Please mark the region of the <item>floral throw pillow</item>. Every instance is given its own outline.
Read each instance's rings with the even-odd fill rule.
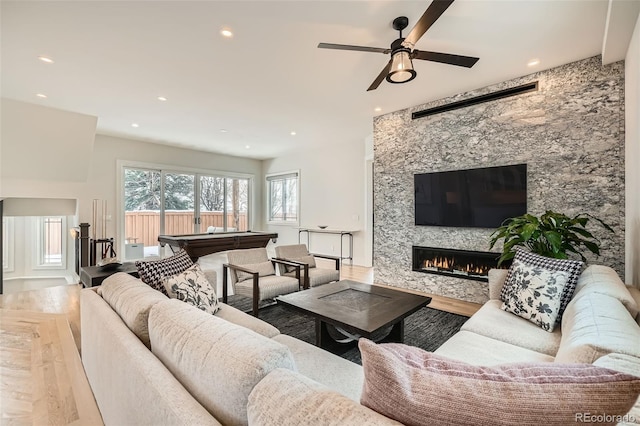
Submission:
[[[554,271],[533,265],[528,265],[517,259],[512,263],[510,281],[505,283],[506,291],[506,297],[502,305],[502,309],[526,319],[536,324],[548,332],[552,332],[555,327],[562,303],[562,293],[569,280],[569,273],[565,271]]]
[[[519,261],[531,267],[538,267],[552,272],[559,271],[566,272],[570,275],[567,284],[564,288],[561,295],[561,303],[558,315],[556,319],[558,325],[561,321],[563,312],[573,296],[578,279],[584,266],[584,262],[575,260],[550,258],[533,253],[517,247],[514,261]],[[505,283],[500,294],[500,299],[505,303],[507,299],[507,293],[513,283],[512,275],[514,270],[511,267],[508,271]]]
[[[165,278],[164,285],[170,297],[183,301],[211,314],[215,314],[220,308],[217,296],[214,289],[197,263],[181,273],[167,278]]]

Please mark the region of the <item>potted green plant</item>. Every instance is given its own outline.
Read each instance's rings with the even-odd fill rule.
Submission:
[[[585,228],[591,219],[597,222],[607,230],[613,232],[612,228],[601,220],[588,214],[579,214],[573,217],[547,210],[540,218],[529,214],[507,219],[491,236],[490,249],[500,240],[504,238],[503,252],[499,259],[498,265],[514,257],[516,246],[526,247],[532,252],[546,257],[564,259],[568,258],[569,252],[578,255],[585,262],[584,249],[598,255],[600,254],[600,241]]]

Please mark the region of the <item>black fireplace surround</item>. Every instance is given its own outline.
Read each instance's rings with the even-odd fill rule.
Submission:
[[[497,264],[501,253],[474,251],[428,247],[413,246],[412,251],[412,270],[419,272],[428,273],[480,281],[488,282],[488,271],[493,268],[498,268]],[[499,268],[508,268],[512,261],[505,261]]]

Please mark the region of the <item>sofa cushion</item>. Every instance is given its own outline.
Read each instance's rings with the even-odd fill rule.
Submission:
[[[168,296],[164,284],[164,278],[180,273],[184,271],[194,264],[188,254],[184,250],[180,250],[180,252],[170,257],[164,259],[152,261],[136,261],[135,264],[141,280],[155,289]]]
[[[573,295],[578,278],[582,270],[584,263],[580,261],[561,259],[555,259],[546,257],[517,248],[513,263],[508,272],[506,280],[501,293],[501,301],[506,302],[509,298],[509,293],[514,287],[512,281],[514,278],[516,260],[526,265],[554,272],[561,271],[568,273],[569,278],[560,295],[560,306],[558,312],[556,322],[560,322],[562,315]]]
[[[502,302],[498,300],[491,300],[486,303],[468,320],[464,324],[460,329],[468,331],[521,347],[552,356],[554,357],[560,344],[561,335],[560,328],[556,328],[553,333],[546,332],[536,325],[524,319],[518,317],[501,309]]]
[[[242,265],[242,267],[246,268],[254,272],[258,272],[259,276],[260,277],[272,275],[275,275],[275,269],[271,261],[267,261],[258,263]],[[238,281],[243,281],[247,280],[252,279],[253,275],[242,271],[236,270]]]
[[[91,289],[80,290],[82,365],[91,388],[86,397],[96,399],[104,425],[133,426],[150,425],[221,425],[217,420],[197,401],[152,353],[127,327],[115,311]],[[70,425],[89,424],[74,417],[73,395],[70,388],[48,388],[47,392],[61,392],[69,397],[71,403],[58,412],[67,413],[67,417],[42,417],[28,424],[65,424]],[[46,365],[44,372],[68,376],[72,371],[56,368],[48,371]],[[46,397],[40,400],[43,415],[47,413]],[[3,387],[7,384],[3,371]],[[140,282],[148,290],[155,291],[145,284]],[[9,423],[3,420],[2,424]]]
[[[634,300],[639,307],[640,309],[640,289],[631,286],[627,286],[627,289]],[[640,312],[636,317],[636,321],[640,326]]]
[[[499,300],[502,290],[504,284],[506,280],[508,274],[508,270],[504,269],[490,269],[488,273],[489,292],[489,296],[490,300]]]
[[[474,333],[467,331],[459,331],[436,350],[434,353],[456,360],[468,363],[474,365],[493,365],[514,362],[553,362],[554,358],[552,356],[540,353]]]
[[[502,288],[506,288],[506,299],[501,307],[504,311],[512,313],[530,321],[548,332],[552,332],[555,327],[557,318],[560,314],[562,293],[568,282],[569,276],[568,272],[550,270],[536,266],[528,265],[515,258],[510,271],[510,278]]]
[[[229,305],[223,303],[219,303],[220,309],[216,312],[216,316],[234,324],[247,328],[268,338],[271,338],[280,334],[280,331],[275,327],[270,324]]]
[[[335,391],[356,401],[360,400],[364,378],[363,370],[361,366],[331,353],[316,346],[287,335],[280,334],[272,339],[283,344],[291,350],[298,372],[322,384]]]
[[[427,418],[430,424],[454,424],[466,425],[489,424],[530,424],[561,425],[574,424],[577,413],[588,411],[591,415],[623,415],[632,407],[640,393],[640,378],[608,369],[586,364],[530,363],[516,363],[490,367],[478,367],[436,355],[418,348],[400,344],[376,344],[366,339],[361,339],[359,345],[362,355],[365,378],[362,399],[362,404],[407,425],[424,425]]]
[[[638,314],[638,304],[618,275],[612,268],[602,265],[589,265],[579,277],[574,295],[574,298],[580,296],[590,293],[604,294],[616,298],[621,302],[635,319]]]
[[[181,273],[165,278],[164,283],[166,291],[170,297],[185,302],[211,314],[215,314],[219,308],[218,298],[213,287],[198,264],[194,264],[189,268]]]
[[[160,302],[168,300],[166,296],[140,281],[140,280],[126,273],[118,272],[105,279],[99,289],[102,297],[121,318],[130,330],[149,348],[150,344],[148,326],[148,318],[151,307]]]
[[[223,424],[247,424],[247,413],[246,408],[249,394],[255,385],[271,371],[276,368],[296,369],[291,351],[285,346],[245,328],[208,314],[189,305],[175,300],[169,300],[158,304],[151,310],[149,321],[149,330],[153,352],[195,398]]]
[[[276,369],[268,374],[251,392],[247,408],[250,426],[291,426],[310,425],[343,426],[383,425],[402,425],[382,415],[320,384],[301,374],[286,369]]]
[[[640,328],[619,300],[603,294],[591,293],[576,297],[568,306],[562,322],[563,333],[561,343],[554,361],[561,362],[592,363],[599,358],[610,353],[622,353],[640,357]]]

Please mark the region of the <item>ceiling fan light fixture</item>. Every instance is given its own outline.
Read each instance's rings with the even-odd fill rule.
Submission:
[[[414,79],[417,74],[414,69],[410,55],[410,51],[407,49],[399,49],[392,54],[392,63],[386,79],[389,83],[399,84],[408,82]]]

